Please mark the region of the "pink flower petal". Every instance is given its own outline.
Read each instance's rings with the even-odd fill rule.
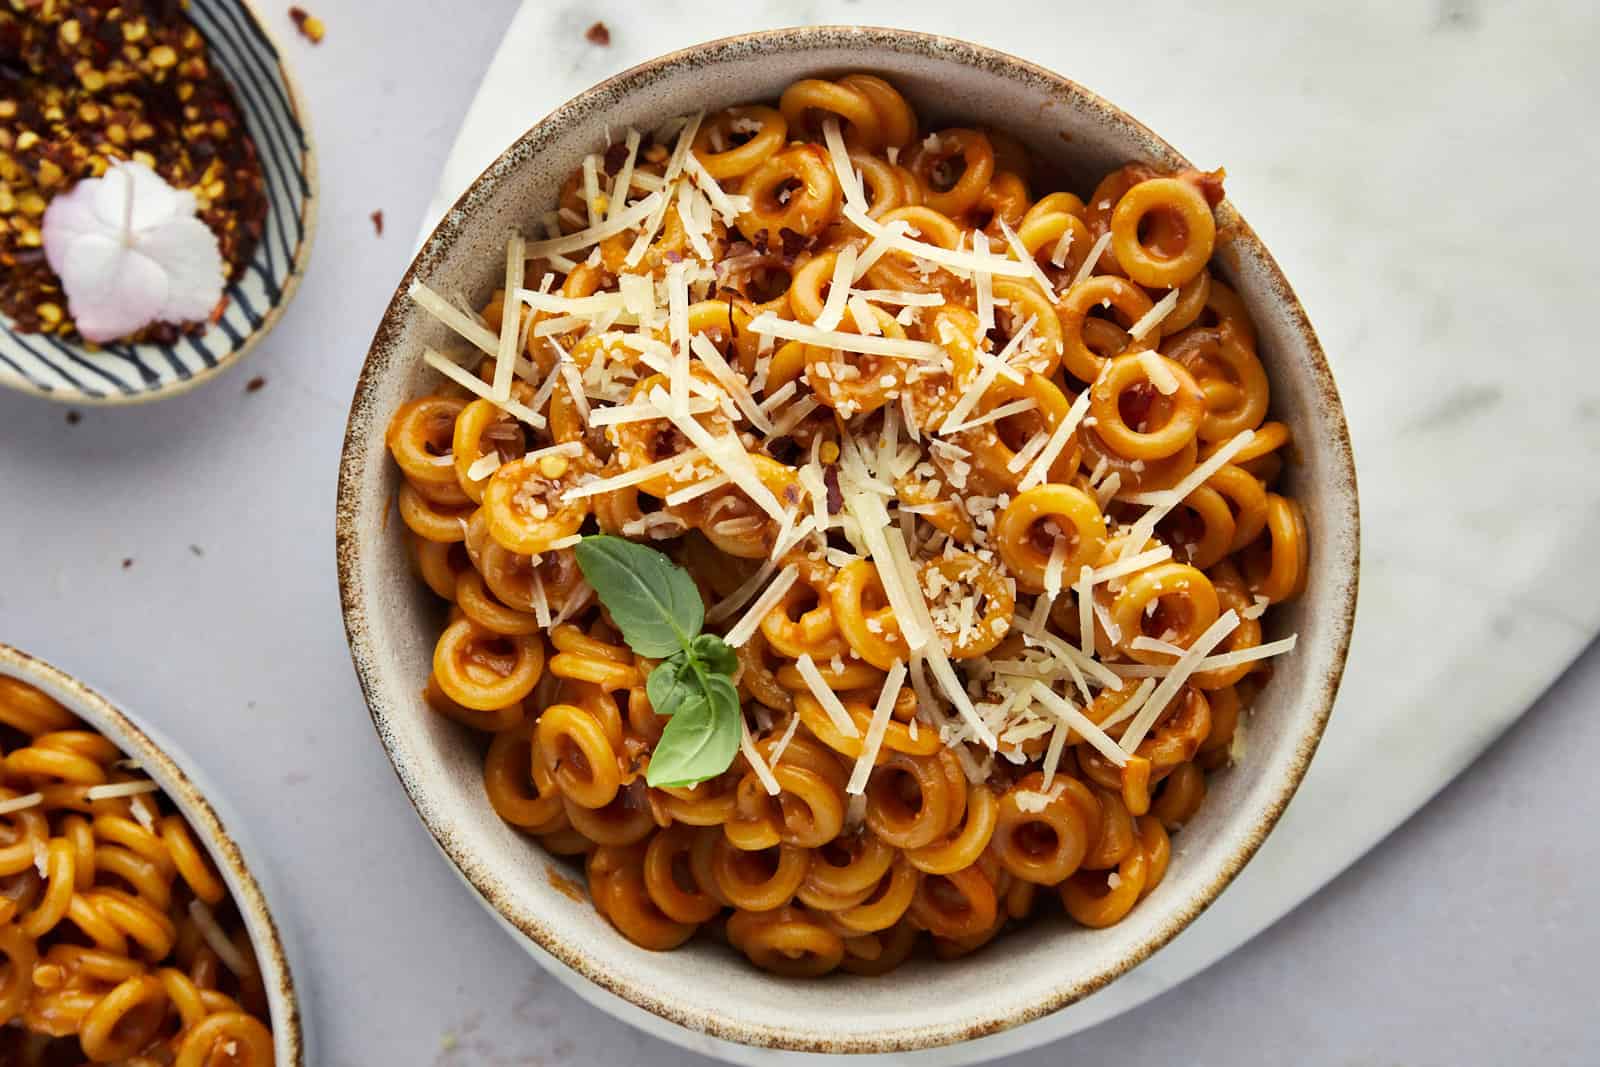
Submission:
[[[170,281],[168,295],[157,314],[162,321],[200,320],[208,316],[221,298],[224,282],[224,266],[217,243],[208,227],[198,219],[191,216],[171,219],[140,234],[134,248],[162,267]]]
[[[89,234],[71,243],[60,272],[64,290],[80,331],[86,339],[100,344],[130,334],[155,320],[169,293],[168,275],[161,265],[113,237]]]

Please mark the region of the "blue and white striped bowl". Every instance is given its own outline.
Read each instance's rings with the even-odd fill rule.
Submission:
[[[79,342],[15,331],[9,318],[0,315],[0,384],[53,399],[83,404],[128,404],[152,400],[187,391],[234,363],[274,326],[297,288],[309,257],[315,225],[316,165],[301,98],[274,41],[246,0],[190,0],[188,14],[206,39],[213,65],[231,86],[249,132],[256,144],[266,184],[268,207],[262,239],[250,264],[226,290],[228,300],[222,317],[199,334],[180,338],[176,344],[106,345],[93,350]]]

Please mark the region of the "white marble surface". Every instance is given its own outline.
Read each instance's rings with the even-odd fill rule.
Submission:
[[[505,71],[518,109],[501,115],[504,142],[573,91],[646,56],[717,34],[806,21],[891,22],[967,37],[1042,61],[1123,104],[1200,162],[1228,164],[1231,194],[1277,255],[1307,304],[1344,390],[1361,471],[1366,537],[1362,609],[1345,694],[1301,798],[1248,872],[1186,936],[1111,990],[1072,1010],[1075,1027],[1147,998],[1254,933],[1336,873],[1465,765],[1584,647],[1600,619],[1600,573],[1588,548],[1600,533],[1600,478],[1585,469],[1600,440],[1600,394],[1585,356],[1596,219],[1556,203],[1591,186],[1600,153],[1588,107],[1600,86],[1591,54],[1600,26],[1590,5],[1446,3],[1353,5],[1290,19],[1266,2],[1200,9],[1133,1],[1103,14],[1039,2],[977,20],[969,3],[755,3],[705,14],[698,3],[657,3],[643,22],[615,3],[530,6],[523,18],[542,31]],[[403,267],[456,129],[517,5],[320,0],[330,35],[320,48],[284,38],[309,99],[323,166],[322,232],[307,283],[282,327],[232,376],[155,408],[91,412],[69,427],[60,408],[13,395],[0,396],[0,636],[77,672],[179,736],[252,823],[290,893],[275,906],[309,946],[298,966],[327,1065],[706,1063],[608,1019],[546,977],[468,898],[410,812],[372,733],[345,655],[333,577],[331,502],[345,407],[371,329]],[[1600,798],[1586,755],[1599,743],[1600,652],[1590,652],[1551,696],[1422,815],[1294,915],[1194,982],[1068,1041],[1006,1062],[1019,1066],[1132,1054],[1138,1062],[1335,1063],[1591,1062],[1600,1046],[1590,962],[1600,923],[1584,903],[1600,867],[1590,813]],[[610,49],[587,46],[581,31],[598,16],[613,27]],[[366,215],[383,208],[389,232],[377,239]]]

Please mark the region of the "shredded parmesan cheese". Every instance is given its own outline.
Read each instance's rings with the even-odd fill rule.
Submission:
[[[735,626],[728,631],[724,639],[730,646],[739,647],[747,642],[771,610],[778,605],[799,576],[798,568],[792,564],[784,567],[750,607]]]
[[[847,794],[862,794],[875,763],[903,682],[907,674],[907,669],[901,661],[896,660],[888,674],[873,712],[861,751],[846,787]]]
[[[834,728],[847,737],[860,737],[861,733],[834,691],[829,687],[809,654],[803,654],[795,660],[795,666],[820,707],[828,717]]]

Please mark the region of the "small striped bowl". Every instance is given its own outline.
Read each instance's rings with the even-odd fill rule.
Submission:
[[[316,166],[301,98],[274,41],[247,0],[190,0],[187,13],[205,38],[213,64],[233,90],[248,130],[256,143],[266,183],[268,207],[263,237],[250,264],[225,291],[228,298],[222,317],[199,334],[184,337],[172,346],[154,344],[89,346],[41,334],[18,334],[9,319],[0,315],[0,385],[58,400],[81,404],[131,404],[178,394],[212,377],[236,361],[275,325],[297,288],[310,253],[315,224]]]

